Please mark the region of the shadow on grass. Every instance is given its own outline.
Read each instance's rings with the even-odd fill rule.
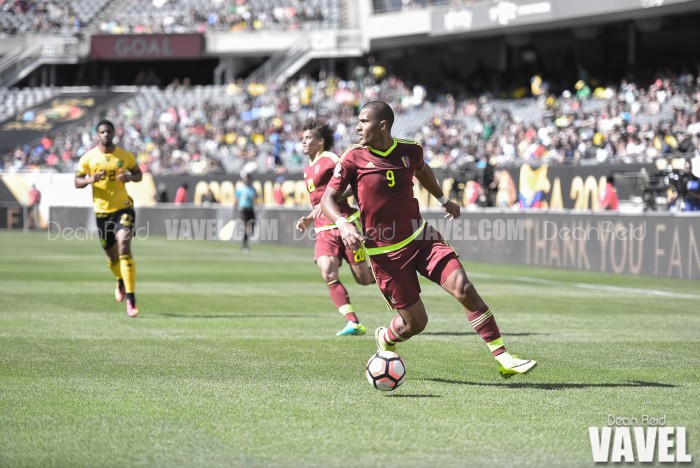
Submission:
[[[442,395],[428,394],[399,394],[394,393],[386,395],[387,397],[396,398],[440,398],[441,396]]]
[[[243,315],[239,314],[219,315],[186,314],[166,313],[156,313],[158,312],[152,314],[162,316],[173,318],[209,319],[234,319],[257,318],[263,319],[266,318],[272,318],[276,319],[283,318],[309,318],[309,316],[273,314],[251,314]]]
[[[425,335],[434,336],[456,336],[477,335],[477,332],[473,331],[451,332],[441,332],[423,332],[419,335],[423,336]],[[519,332],[513,333],[505,333],[501,334],[505,337],[510,336],[545,336],[549,334],[543,333]]]
[[[489,383],[462,381],[437,378],[425,379],[426,380],[438,383],[444,383],[460,385],[489,387],[510,388],[540,389],[547,390],[556,390],[586,388],[614,388],[623,387],[638,388],[650,387],[675,388],[676,385],[654,382],[636,381],[613,383],[593,383],[589,384],[583,383],[537,383],[519,382],[515,383],[511,382],[507,383]]]

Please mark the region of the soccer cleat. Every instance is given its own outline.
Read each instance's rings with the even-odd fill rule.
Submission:
[[[344,328],[336,333],[336,336],[355,335],[363,335],[366,331],[365,327],[362,324],[349,321]]]
[[[118,279],[115,289],[115,297],[116,301],[120,303],[124,301],[125,295],[125,289],[123,281],[119,280]]]
[[[395,351],[395,345],[390,345],[386,343],[383,337],[385,333],[386,329],[385,327],[378,327],[375,331],[375,339],[377,350],[378,352],[383,351]]]
[[[126,304],[127,314],[131,317],[137,317],[139,312],[133,300],[127,297],[126,300]]]
[[[505,376],[511,376],[517,374],[524,374],[536,366],[536,361],[522,359],[516,356],[513,356],[507,353],[503,353],[495,357],[500,362],[500,372]]]

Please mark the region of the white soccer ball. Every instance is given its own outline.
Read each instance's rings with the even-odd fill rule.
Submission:
[[[399,387],[405,379],[406,369],[404,361],[397,353],[390,351],[380,351],[371,357],[368,362],[366,368],[366,376],[370,384],[375,388],[382,391],[392,391]]]

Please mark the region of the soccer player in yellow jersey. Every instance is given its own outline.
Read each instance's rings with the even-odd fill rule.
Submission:
[[[135,295],[135,264],[131,250],[131,241],[134,232],[135,216],[133,201],[125,189],[125,182],[141,182],[142,176],[134,155],[113,143],[115,132],[113,122],[103,119],[97,125],[98,142],[96,147],[84,154],[80,159],[74,182],[76,188],[83,188],[92,185],[93,203],[101,243],[108,257],[108,266],[115,276],[117,281],[115,297],[118,302],[126,301],[127,315],[135,318],[138,314]]]

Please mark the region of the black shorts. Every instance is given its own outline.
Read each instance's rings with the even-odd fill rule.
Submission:
[[[254,209],[250,208],[242,208],[240,211],[240,216],[243,221],[247,226],[250,221],[254,224],[256,218]]]
[[[116,235],[118,231],[125,229],[133,233],[135,228],[135,211],[131,208],[125,209],[109,213],[96,213],[96,222],[100,240],[102,247],[106,250],[116,243]]]

